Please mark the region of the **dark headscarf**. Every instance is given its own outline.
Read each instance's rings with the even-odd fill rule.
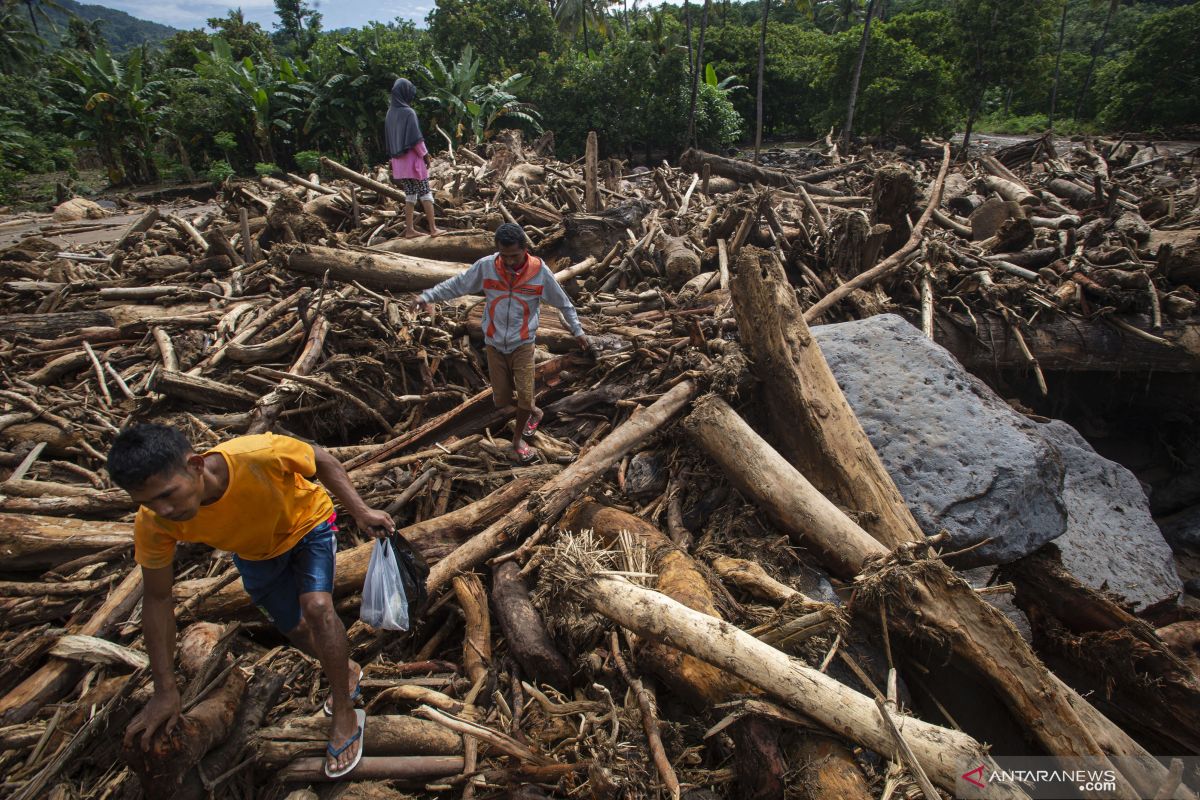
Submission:
[[[400,157],[424,138],[415,112],[411,106],[416,94],[416,87],[408,79],[400,78],[395,81],[391,90],[390,104],[385,121],[385,135],[389,156]]]

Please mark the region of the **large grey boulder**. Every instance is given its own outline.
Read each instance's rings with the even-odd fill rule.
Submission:
[[[1183,588],[1170,547],[1151,515],[1148,500],[1139,481],[1128,469],[1099,455],[1073,427],[1062,421],[1055,420],[1036,427],[1058,449],[1066,469],[1063,496],[1068,514],[1067,532],[1054,541],[1061,551],[1064,566],[1085,585],[1113,592],[1135,607],[1143,607],[1174,598]]]
[[[967,371],[943,348],[928,340],[915,327],[896,315],[877,315],[864,320],[816,327],[813,331],[836,379],[925,534],[946,530],[951,540],[944,550],[963,550],[991,537],[992,541],[965,554],[957,563],[965,567],[1005,563],[1026,555],[1066,531],[1066,510],[1060,498],[1064,471],[1054,447],[1030,428],[1031,424]]]
[[[1137,479],[1127,469],[1100,456],[1070,425],[1059,421],[1039,425],[1022,416],[962,367],[948,352],[897,315],[878,315],[865,320],[817,327],[813,330],[840,386],[925,534],[946,530],[951,538],[943,550],[959,550],[992,539],[955,560],[961,568],[1007,563],[1030,553],[1052,539],[1062,549],[1064,566],[1089,587],[1111,590],[1136,608],[1173,598],[1183,589],[1168,545],[1151,517],[1148,501]]]

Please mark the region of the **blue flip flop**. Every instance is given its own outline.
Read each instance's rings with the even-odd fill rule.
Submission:
[[[349,696],[352,703],[356,701],[361,696],[362,690],[361,683],[364,673],[364,669],[360,666],[358,677],[354,689]],[[332,696],[327,698],[322,707],[323,712],[327,716],[332,716]]]
[[[355,712],[358,723],[358,729],[340,748],[334,748],[332,744],[327,744],[327,752],[330,757],[337,758],[357,741],[362,740],[365,732],[366,712],[362,709],[356,709]],[[324,765],[324,771],[326,776],[332,779],[343,777],[353,771],[361,761],[365,747],[365,742],[364,746],[360,746],[354,759],[348,766],[341,770],[330,771],[328,759]]]

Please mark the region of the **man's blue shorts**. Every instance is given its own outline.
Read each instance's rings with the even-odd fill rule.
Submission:
[[[245,560],[233,554],[233,561],[241,576],[244,588],[254,603],[282,632],[287,633],[296,628],[302,618],[298,595],[310,592],[332,592],[337,545],[336,538],[337,528],[334,515],[314,528],[294,545],[292,549],[274,558],[263,560]]]

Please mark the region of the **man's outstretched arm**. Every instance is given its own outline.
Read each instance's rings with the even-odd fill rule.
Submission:
[[[390,515],[383,511],[369,508],[361,498],[351,482],[345,469],[339,461],[321,447],[313,446],[316,465],[316,477],[354,518],[359,528],[370,535],[378,538],[394,531],[395,524]]]
[[[141,748],[147,750],[159,729],[169,734],[179,721],[181,714],[181,702],[174,671],[174,662],[177,627],[174,614],[173,585],[173,564],[160,568],[141,567],[144,586],[142,621],[145,646],[150,662],[154,692],[149,702],[132,720],[126,731],[125,746],[131,745],[136,736],[141,733]]]

